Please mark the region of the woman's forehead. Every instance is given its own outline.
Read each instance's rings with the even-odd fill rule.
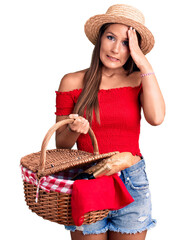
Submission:
[[[119,24],[116,23],[112,24],[107,28],[105,32],[110,32],[116,35],[125,35],[123,36],[127,35],[127,30],[128,32],[129,27],[123,24]]]

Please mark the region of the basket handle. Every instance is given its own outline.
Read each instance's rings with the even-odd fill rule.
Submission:
[[[62,120],[56,123],[50,128],[45,136],[43,141],[42,144],[41,148],[40,163],[38,170],[38,172],[40,172],[44,171],[46,159],[46,152],[49,141],[53,134],[59,128],[64,125],[72,123],[76,120],[74,119],[69,119],[71,118],[63,120]],[[99,150],[97,140],[93,131],[90,127],[88,132],[92,142],[94,154],[96,155],[99,154]]]

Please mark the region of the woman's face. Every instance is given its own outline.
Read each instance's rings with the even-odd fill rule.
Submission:
[[[101,38],[100,55],[100,59],[104,66],[108,68],[114,69],[123,67],[127,60],[130,55],[130,53],[128,45],[128,26],[121,24],[111,24],[105,31]]]

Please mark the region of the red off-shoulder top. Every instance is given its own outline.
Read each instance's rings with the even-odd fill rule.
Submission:
[[[93,111],[92,129],[94,132],[97,140],[100,153],[105,153],[114,151],[125,152],[130,152],[134,155],[142,156],[139,147],[140,124],[141,116],[141,107],[139,97],[142,87],[141,85],[136,87],[124,87],[116,88],[105,90],[103,89],[99,90],[98,95],[100,118],[101,125],[96,121],[95,116],[95,112]],[[60,116],[63,115],[67,115],[71,114],[76,103],[83,89],[76,89],[71,91],[65,92],[60,92],[56,91],[56,110],[55,114]],[[77,140],[77,149],[93,153],[93,149],[90,137],[87,132],[87,134],[81,134]]]

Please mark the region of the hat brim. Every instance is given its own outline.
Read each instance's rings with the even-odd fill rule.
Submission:
[[[122,24],[133,27],[139,33],[141,37],[141,42],[140,47],[143,53],[146,54],[151,51],[151,50],[153,47],[155,42],[153,34],[150,31],[147,27],[140,23],[128,18],[126,18],[122,16],[117,16],[105,14],[99,14],[101,15],[96,15],[92,17],[87,20],[84,26],[84,30],[87,37],[95,46],[97,39],[100,27],[104,24],[107,23],[117,23]]]

